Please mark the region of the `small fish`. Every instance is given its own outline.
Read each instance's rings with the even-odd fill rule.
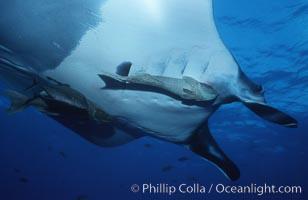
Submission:
[[[16,168],[13,169],[15,173],[18,173],[22,170],[20,170]]]
[[[80,195],[78,196],[77,196],[76,200],[84,200],[88,199],[88,196],[86,195]]]
[[[176,160],[181,161],[185,161],[189,160],[189,158],[185,156],[179,158]]]
[[[53,151],[53,147],[52,146],[48,146],[48,148],[47,148],[49,152]]]
[[[59,155],[64,158],[67,158],[67,154],[66,156],[65,152],[61,151],[60,153],[59,151]]]
[[[162,172],[166,172],[171,171],[174,167],[172,165],[168,165],[162,168]]]
[[[19,178],[19,181],[23,183],[28,183],[29,181],[29,179],[24,177],[20,177],[22,178]]]
[[[144,144],[145,149],[146,148],[149,148],[153,146],[150,144]]]

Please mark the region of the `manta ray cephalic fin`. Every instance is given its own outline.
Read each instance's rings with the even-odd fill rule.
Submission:
[[[226,155],[220,148],[214,139],[210,132],[208,127],[208,123],[206,122],[201,125],[201,126],[197,128],[195,132],[188,142],[188,146],[191,151],[199,155],[200,156],[216,165],[229,179],[234,181],[238,179],[240,176],[240,172],[238,168]]]
[[[275,108],[271,107],[267,105],[257,103],[249,102],[244,102],[245,105],[252,111],[264,119],[273,123],[279,124],[290,128],[297,128],[297,122],[295,119],[288,115],[282,112]]]

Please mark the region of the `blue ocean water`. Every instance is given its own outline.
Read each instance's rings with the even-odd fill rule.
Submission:
[[[42,200],[57,199],[65,200],[74,199],[84,200],[117,199],[254,199],[258,198],[269,199],[308,199],[306,189],[308,185],[307,145],[308,116],[306,112],[308,107],[308,28],[308,0],[247,1],[243,0],[214,0],[214,13],[219,32],[226,45],[234,55],[245,73],[254,81],[263,85],[266,92],[267,103],[288,113],[299,121],[299,127],[295,129],[288,129],[266,122],[238,103],[223,106],[210,118],[210,127],[215,138],[222,148],[241,169],[241,178],[235,182],[231,182],[213,165],[204,161],[184,148],[169,143],[146,137],[120,147],[104,148],[91,144],[46,116],[30,108],[11,116],[0,111],[0,199],[38,199]],[[221,184],[228,185],[259,185],[292,186],[302,186],[302,194],[266,194],[262,195],[252,194],[221,194],[214,192],[207,194],[183,194],[177,193],[171,196],[167,194],[152,194],[132,193],[131,184],[141,185],[145,183],[177,185],[199,183],[206,186]],[[3,110],[9,106],[9,101],[0,95],[0,108]],[[2,83],[1,88],[7,87]]]

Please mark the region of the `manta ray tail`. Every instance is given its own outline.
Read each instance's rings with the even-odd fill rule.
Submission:
[[[249,103],[245,102],[244,104],[252,111],[264,119],[269,121],[275,123],[282,125],[286,127],[293,128],[297,128],[297,122],[295,119],[288,115],[274,108],[267,105],[255,103]]]
[[[202,157],[210,161],[216,165],[230,180],[237,180],[240,176],[240,172],[237,166],[228,158],[215,141],[210,132],[208,128],[208,123],[205,123],[200,126],[195,132],[190,140],[188,145],[190,150]]]

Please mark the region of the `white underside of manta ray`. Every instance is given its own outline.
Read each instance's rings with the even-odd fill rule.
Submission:
[[[229,51],[223,43],[216,29],[212,8],[212,0],[107,0],[101,7],[102,22],[85,34],[74,51],[56,68],[41,72],[38,76],[47,77],[64,84],[77,91],[100,109],[114,117],[114,133],[107,137],[102,133],[91,134],[91,129],[86,135],[77,129],[73,130],[92,142],[102,146],[114,146],[124,144],[142,136],[150,136],[189,147],[195,153],[217,165],[230,179],[235,180],[239,177],[239,170],[218,146],[209,132],[207,122],[209,117],[223,104],[237,101],[241,102],[258,115],[267,120],[289,127],[296,127],[297,123],[293,118],[273,108],[266,105],[262,87],[256,85],[246,77]],[[156,86],[149,89],[143,84],[137,84],[135,88],[123,85],[104,83],[98,75],[104,72],[111,74],[118,74],[129,77],[144,73],[154,76],[174,80],[189,79],[208,86],[213,89],[215,96],[207,97],[208,101],[202,101],[193,99],[187,99],[175,92],[175,96],[155,90],[160,88]],[[129,66],[121,63],[130,62]]]

